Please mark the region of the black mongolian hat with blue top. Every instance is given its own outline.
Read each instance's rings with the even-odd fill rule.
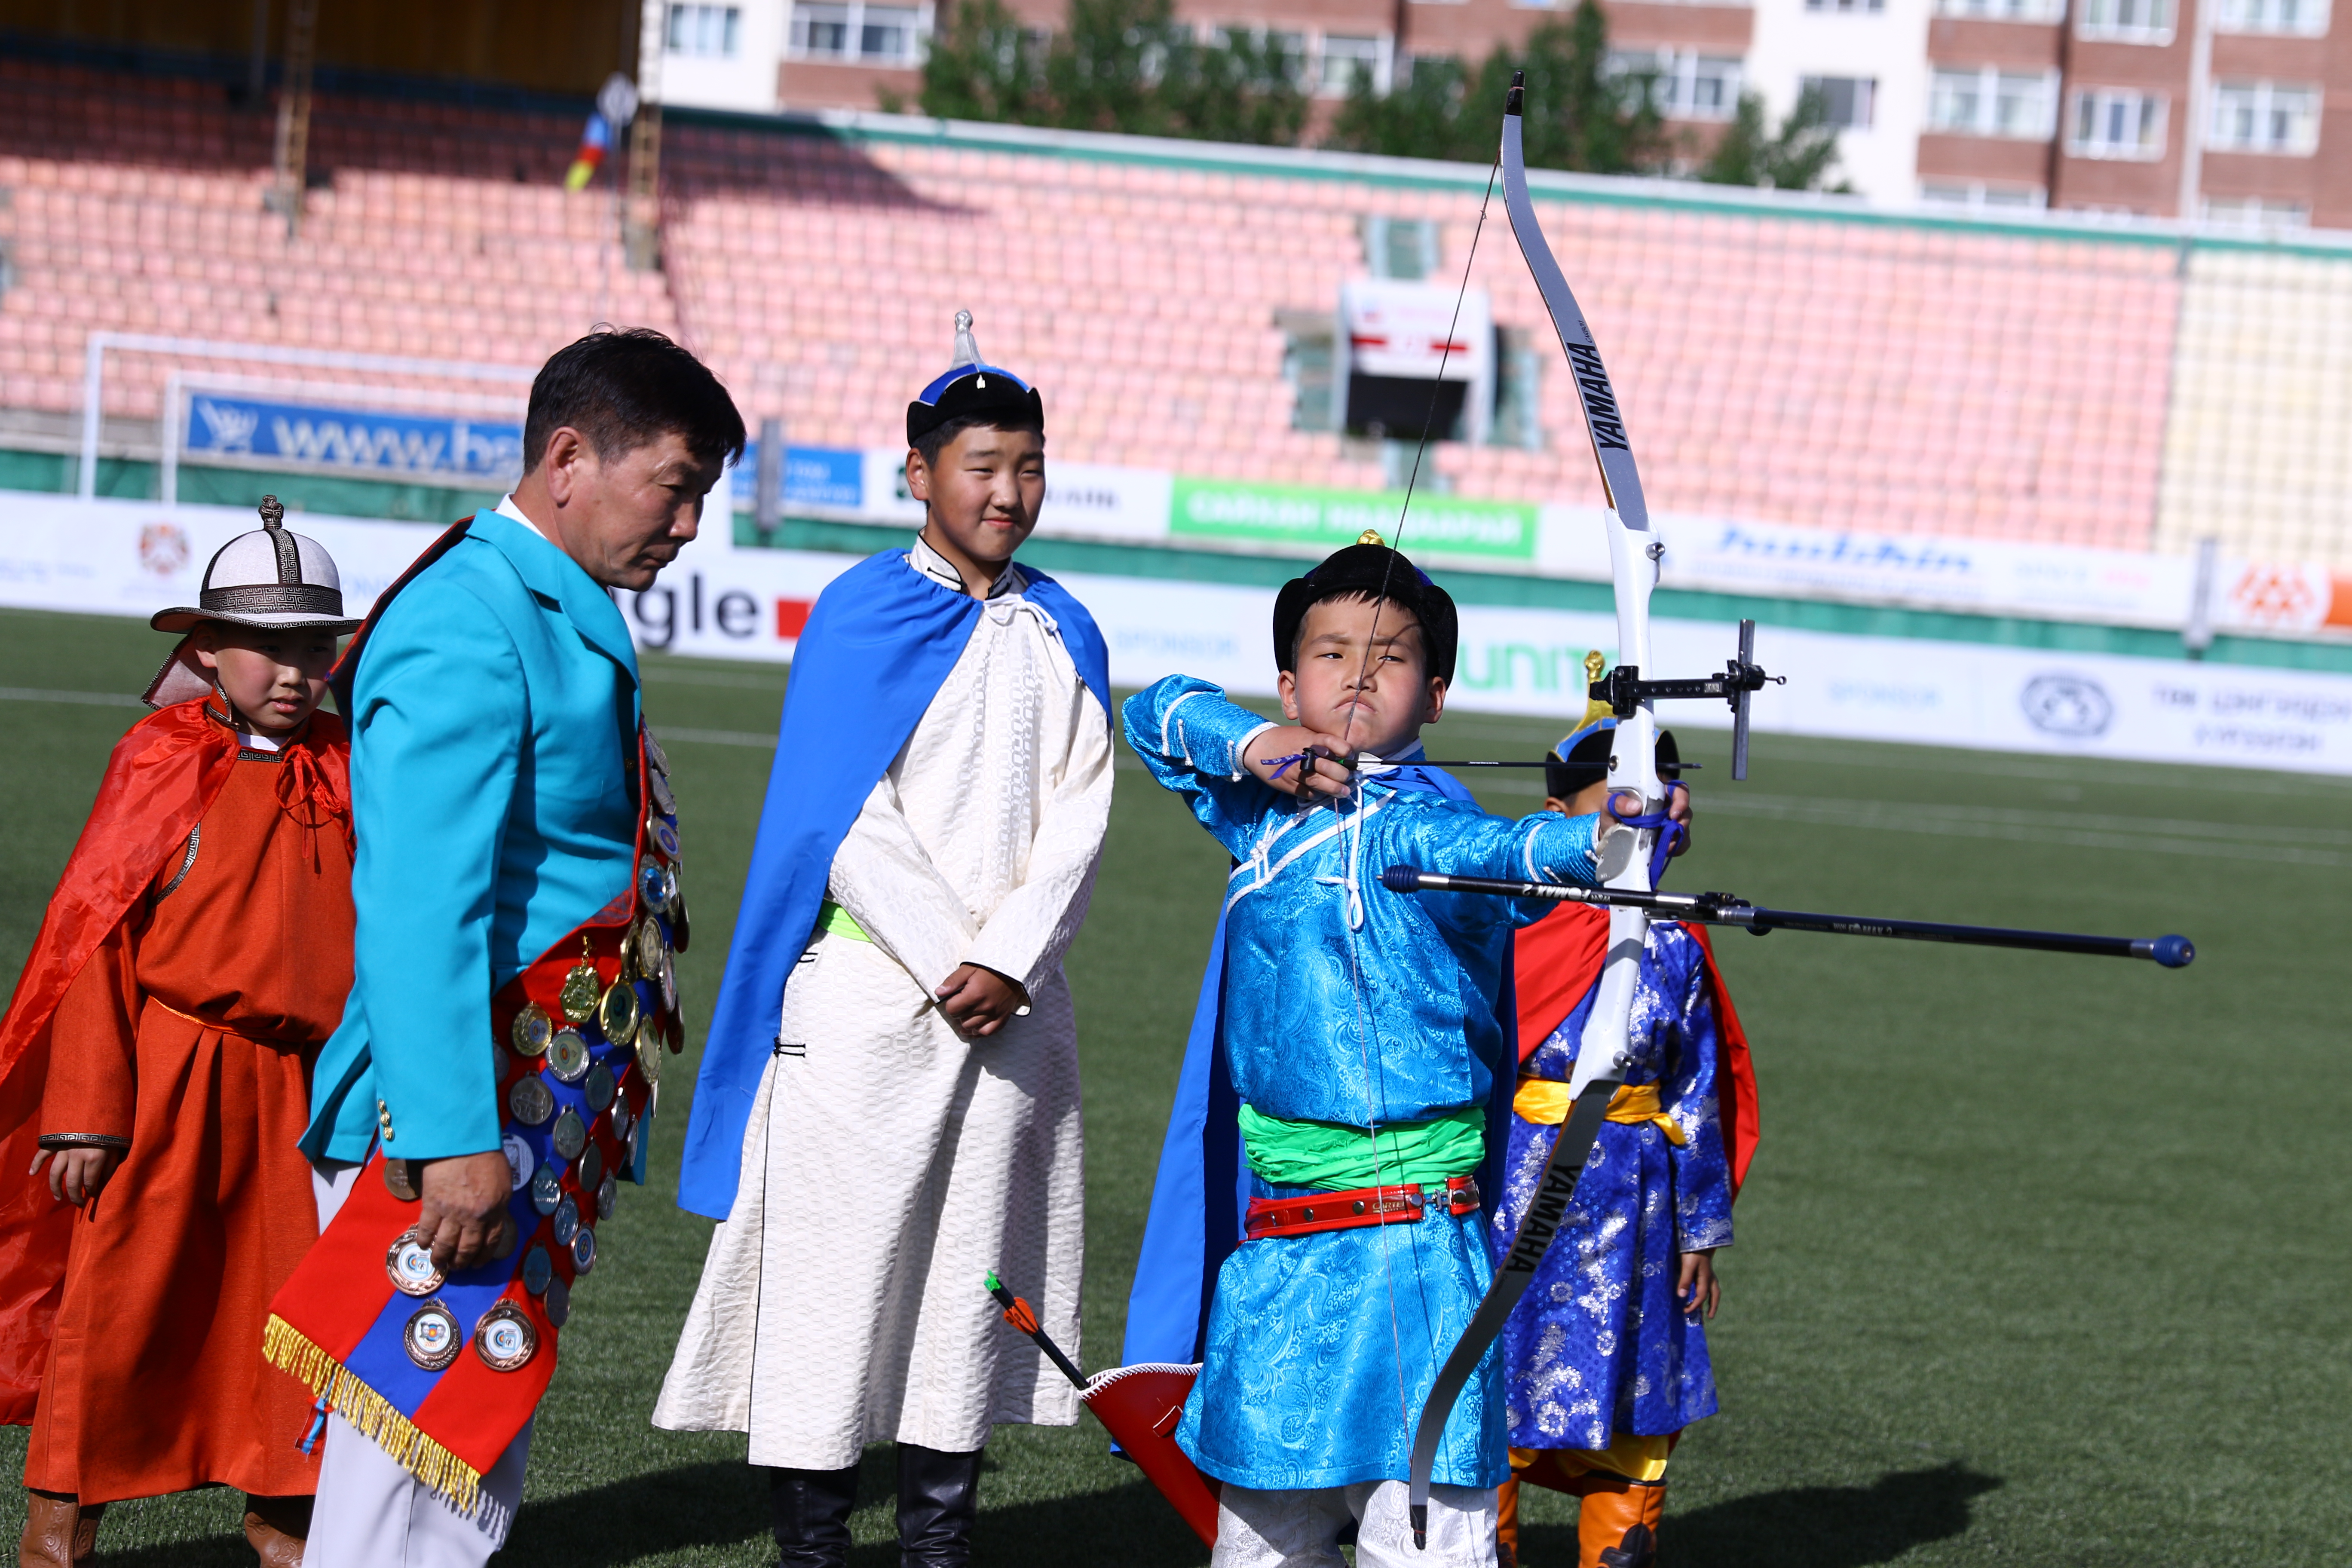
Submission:
[[[982,361],[971,331],[972,318],[969,311],[958,311],[955,320],[956,333],[951,365],[907,405],[907,435],[910,447],[950,421],[964,419],[1044,430],[1044,414],[1041,395],[1018,375]]]

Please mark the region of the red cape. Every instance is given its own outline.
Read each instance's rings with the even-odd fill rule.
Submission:
[[[174,704],[134,725],[115,745],[88,821],[68,859],[0,1028],[0,1425],[30,1422],[45,1369],[75,1210],[53,1199],[45,1180],[24,1175],[37,1152],[55,1011],[78,974],[212,806],[239,754],[236,732],[205,715],[203,700]],[[320,711],[289,752],[308,752],[309,768],[289,769],[289,778],[349,825],[348,743],[341,719]]]
[[[1520,1058],[1523,1063],[1577,1006],[1599,979],[1606,944],[1608,911],[1592,905],[1567,904],[1515,936],[1515,964]],[[1704,956],[1719,1034],[1718,1105],[1732,1190],[1735,1198],[1752,1159],[1759,1134],[1759,1101],[1747,1037],[1730,1001],[1704,927],[1687,924]]]

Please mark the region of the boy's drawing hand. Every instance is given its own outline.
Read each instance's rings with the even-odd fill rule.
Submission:
[[[1313,803],[1345,798],[1353,787],[1353,773],[1333,758],[1352,755],[1352,748],[1341,738],[1297,726],[1283,726],[1262,731],[1248,743],[1243,762],[1253,775],[1275,788]],[[1284,759],[1320,749],[1330,755],[1291,762],[1284,768]]]
[[[1716,1315],[1721,1293],[1720,1284],[1712,1268],[1712,1249],[1680,1254],[1679,1276],[1675,1295],[1685,1303],[1682,1310],[1688,1315],[1699,1315],[1703,1310],[1705,1319],[1710,1320]]]
[[[995,1035],[1018,1009],[1028,1005],[1027,997],[1016,983],[996,972],[967,963],[960,966],[936,991],[941,1013],[961,1034],[983,1038]]]
[[[37,1174],[45,1163],[49,1163],[48,1184],[55,1199],[79,1207],[97,1198],[127,1152],[114,1147],[99,1146],[39,1151],[29,1170]]]
[[[418,1180],[422,1213],[412,1233],[430,1249],[435,1266],[446,1274],[461,1271],[507,1255],[515,1246],[514,1227],[507,1206],[513,1189],[513,1171],[501,1150],[423,1161]]]

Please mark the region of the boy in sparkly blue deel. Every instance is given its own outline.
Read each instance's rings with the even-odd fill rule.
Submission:
[[[1411,1547],[1405,1502],[1412,1425],[1490,1280],[1478,1171],[1488,1161],[1491,1101],[1517,1068],[1508,994],[1512,933],[1550,906],[1468,895],[1391,893],[1379,881],[1383,868],[1592,884],[1597,817],[1540,813],[1516,822],[1486,815],[1449,776],[1421,764],[1420,729],[1441,717],[1458,639],[1451,598],[1376,537],[1339,552],[1280,592],[1273,630],[1286,726],[1270,723],[1197,679],[1170,677],[1124,704],[1127,740],[1235,860],[1158,1183],[1130,1310],[1127,1360],[1202,1363],[1176,1438],[1202,1471],[1223,1482],[1215,1568],[1339,1563],[1335,1542],[1352,1526],[1360,1568],[1447,1568],[1496,1562],[1496,1488],[1509,1477],[1499,1359],[1490,1354],[1453,1414],[1436,1465],[1427,1551]]]

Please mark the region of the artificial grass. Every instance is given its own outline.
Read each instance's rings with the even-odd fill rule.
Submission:
[[[1783,906],[2197,939],[2193,968],[1795,934],[1718,939],[1732,993],[1757,1047],[1765,1136],[1722,1267],[1727,1305],[1711,1331],[1724,1408],[1677,1449],[1663,1544],[1668,1563],[1697,1568],[2017,1563],[2316,1564],[2341,1561],[2352,1530],[2352,1463],[2341,1440],[2352,1380],[2344,1249],[2347,984],[2338,948],[2352,906],[2352,783],[2301,777],[1759,737],[1752,783],[1731,784],[1720,735],[1683,731],[1698,761],[1698,841],[1671,885],[1723,888]],[[525,1506],[502,1563],[556,1567],[769,1563],[764,1491],[735,1436],[657,1433],[647,1422],[710,1228],[669,1201],[694,1053],[667,1074],[649,1192],[625,1192],[540,1417]],[[1087,1086],[1089,1255],[1085,1365],[1112,1364],[1153,1163],[1224,866],[1213,845],[1128,759],[1091,919],[1071,956]],[[136,693],[166,644],[130,621],[0,614],[14,805],[0,839],[0,962],[19,962],[128,709],[26,699],[26,690]],[[766,776],[782,671],[647,657],[647,707],[676,764],[700,940],[682,965],[690,1018],[708,1017]],[[1087,1421],[1075,1430],[1003,1428],[991,1449],[977,1560],[985,1564],[1198,1564],[1206,1554]],[[234,1496],[217,1492],[117,1506],[100,1534],[104,1561],[144,1565],[247,1563]],[[1451,754],[1532,755],[1559,726],[1465,714],[1441,727]],[[857,1519],[857,1568],[892,1564],[888,1452],[874,1452]],[[1570,1504],[1530,1492],[1525,1560],[1546,1568],[1574,1560]],[[827,1310],[822,1259],[803,1279],[811,1314]],[[1532,807],[1523,779],[1487,797],[1501,811]],[[0,1489],[0,1532],[19,1528],[19,1495]],[[22,1435],[0,1434],[0,1464],[20,1463]]]

